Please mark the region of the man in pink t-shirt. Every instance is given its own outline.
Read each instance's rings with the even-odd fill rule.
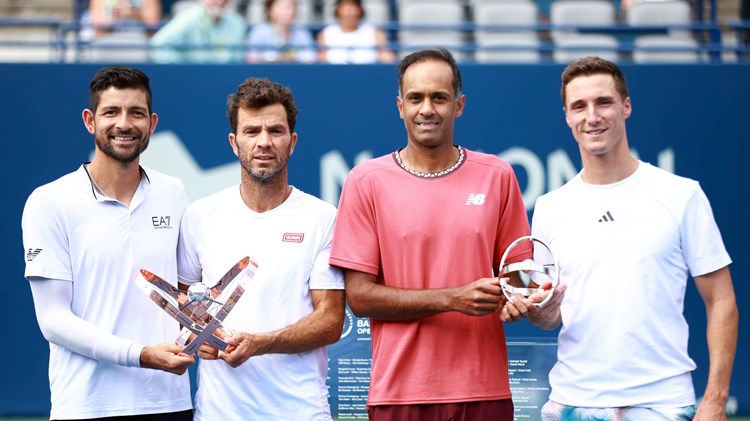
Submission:
[[[506,344],[497,309],[506,302],[497,278],[493,276],[507,247],[517,238],[529,234],[528,220],[516,178],[510,165],[495,156],[471,151],[453,144],[454,120],[462,115],[466,99],[461,93],[461,74],[451,54],[445,50],[421,50],[406,57],[400,62],[398,109],[407,129],[408,145],[388,155],[367,162],[353,169],[345,182],[340,201],[330,263],[345,270],[346,292],[350,307],[357,316],[370,318],[373,356],[368,411],[371,420],[410,419],[513,420],[513,408],[508,380]],[[507,259],[511,263],[531,256],[531,249],[518,247]]]

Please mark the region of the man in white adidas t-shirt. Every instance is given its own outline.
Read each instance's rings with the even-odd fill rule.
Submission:
[[[729,267],[730,262],[707,199],[698,182],[669,173],[635,158],[630,154],[625,123],[633,111],[624,76],[616,64],[592,56],[571,63],[562,74],[562,96],[566,120],[579,147],[584,169],[564,186],[537,199],[531,232],[548,243],[559,262],[562,282],[567,288],[561,301],[540,311],[522,300],[505,308],[503,316],[516,319],[527,310],[532,324],[551,329],[562,323],[559,338],[558,361],[550,373],[551,395],[542,412],[543,420],[689,420],[714,421],[727,419],[725,411],[737,341],[738,315]],[[707,309],[707,336],[710,359],[709,376],[702,401],[696,412],[691,372],[696,366],[687,353],[688,326],[683,315],[684,298],[688,277],[692,276]]]
[[[297,110],[290,90],[266,79],[249,78],[229,98],[230,144],[241,165],[241,183],[191,204],[183,217],[178,251],[178,269],[180,282],[186,284],[202,281],[212,286],[235,262],[248,255],[258,266],[244,293],[222,324],[232,334],[225,339],[232,346],[223,352],[204,344],[198,354],[203,360],[199,365],[195,420],[332,420],[325,381],[328,368],[326,345],[336,342],[341,336],[344,314],[344,284],[342,274],[328,264],[336,211],[334,207],[288,184],[287,164],[299,136],[294,132]]]
[[[195,358],[184,354],[174,340],[179,332],[179,325],[141,293],[132,279],[139,268],[146,268],[177,284],[176,253],[180,219],[187,204],[185,192],[179,180],[140,166],[139,160],[159,119],[153,110],[148,76],[137,69],[119,65],[99,70],[90,83],[90,108],[83,111],[83,123],[95,139],[94,158],[75,171],[36,189],[27,200],[22,219],[26,266],[25,275],[30,284],[39,325],[50,346],[49,376],[51,395],[51,419],[96,419],[125,416],[136,421],[187,421],[192,419],[189,379],[183,375]]]

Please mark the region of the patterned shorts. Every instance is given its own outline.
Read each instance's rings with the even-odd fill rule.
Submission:
[[[563,405],[549,400],[543,407],[541,413],[542,417],[542,421],[691,421],[695,415],[697,409],[693,405],[682,407],[661,407],[657,408],[635,407],[605,408],[572,407]]]

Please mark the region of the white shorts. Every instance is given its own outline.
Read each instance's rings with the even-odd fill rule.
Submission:
[[[603,408],[573,407],[560,404],[549,400],[543,407],[541,413],[542,417],[542,421],[691,421],[695,415],[697,409],[693,405],[682,407],[661,407],[657,408],[637,407]]]

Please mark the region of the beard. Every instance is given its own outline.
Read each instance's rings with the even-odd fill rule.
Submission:
[[[108,157],[125,164],[133,162],[147,149],[150,140],[149,136],[144,136],[139,131],[132,130],[128,131],[115,133],[98,133],[95,137],[95,141],[98,148]],[[134,135],[139,138],[130,149],[118,149],[110,138],[117,135]]]
[[[273,167],[267,168],[256,168],[252,166],[253,153],[245,154],[238,144],[238,149],[240,157],[240,162],[243,169],[247,174],[251,176],[254,180],[263,184],[271,184],[281,177],[285,173],[290,155],[291,147],[290,143],[289,149],[281,151],[275,155],[276,159],[275,158],[276,165]]]

